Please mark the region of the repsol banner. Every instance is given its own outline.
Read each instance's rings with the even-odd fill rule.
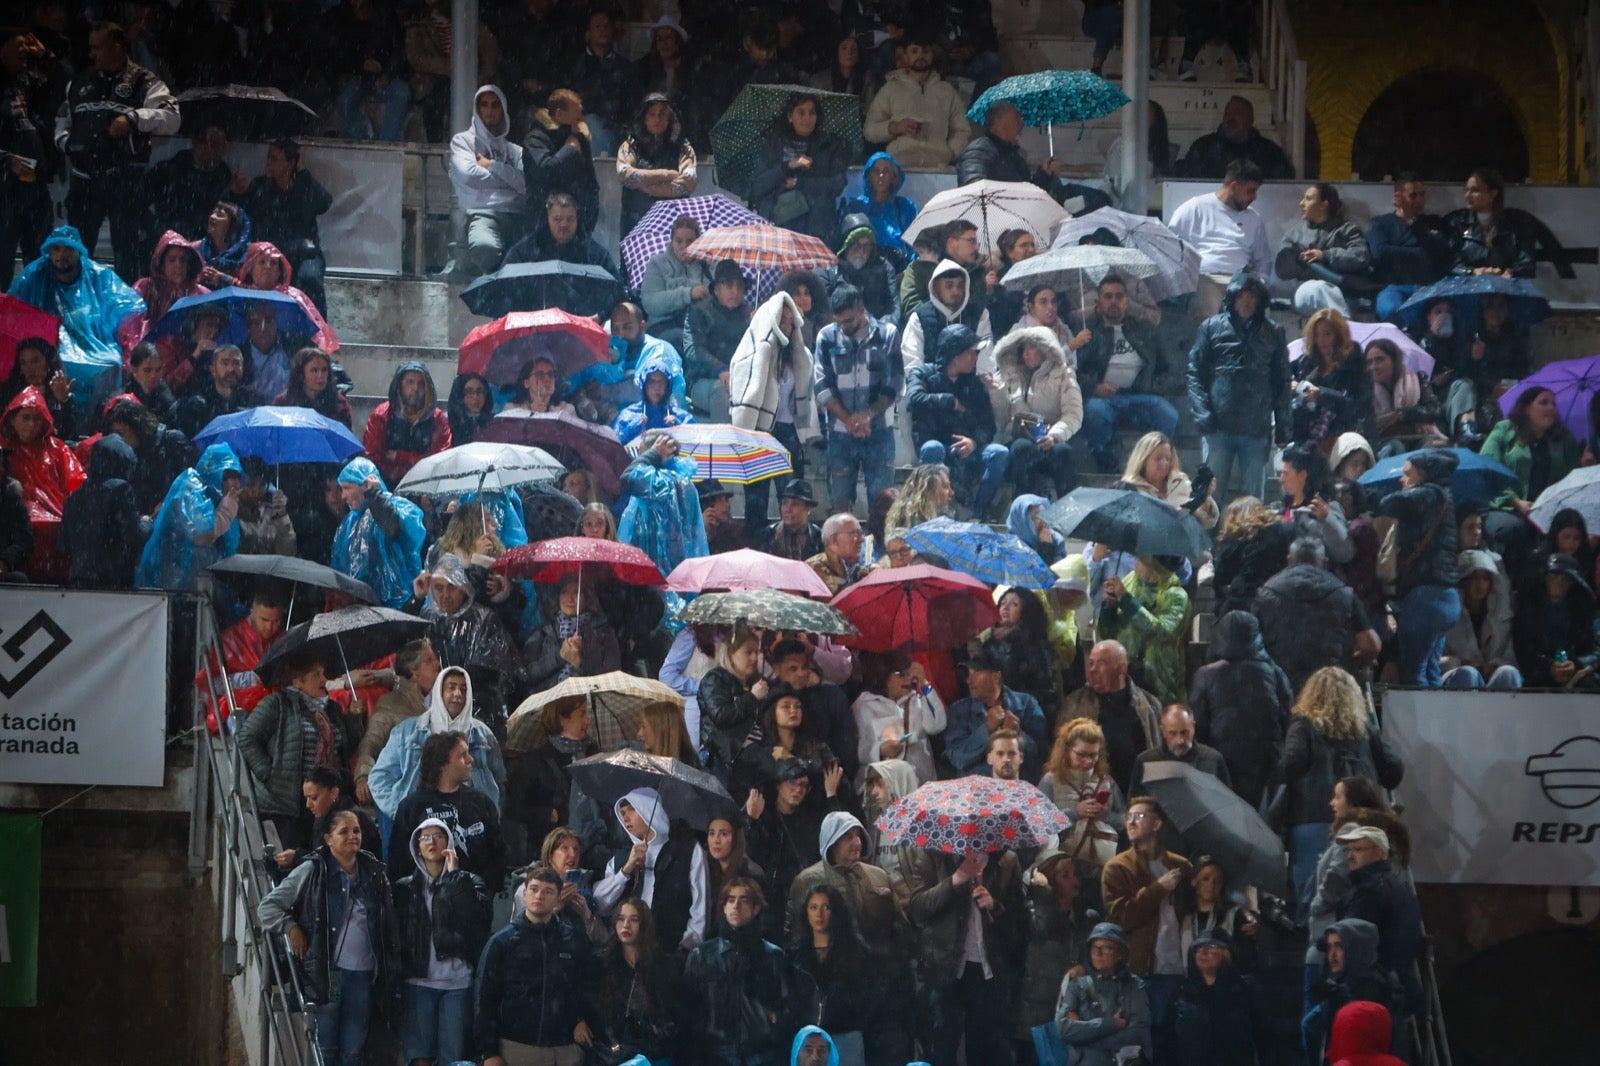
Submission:
[[[1412,871],[1418,882],[1560,886],[1600,886],[1600,703],[1594,696],[1557,693],[1495,693],[1390,691],[1385,698],[1384,734],[1405,762],[1404,780],[1396,791],[1412,840]]]
[[[167,673],[168,607],[165,596],[147,594],[9,589],[0,593],[0,783],[83,784],[160,787],[163,783],[165,706]]]

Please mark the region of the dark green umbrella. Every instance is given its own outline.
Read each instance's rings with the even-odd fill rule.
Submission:
[[[779,84],[749,84],[744,87],[711,131],[711,144],[716,163],[718,186],[746,197],[762,143],[792,94],[804,93],[817,97],[822,107],[817,130],[839,142],[846,156],[853,159],[863,138],[859,98],[852,95],[819,91],[806,86]]]
[[[754,628],[843,636],[856,636],[859,632],[837,609],[809,598],[773,589],[701,594],[678,614],[687,623],[730,625],[741,623]]]

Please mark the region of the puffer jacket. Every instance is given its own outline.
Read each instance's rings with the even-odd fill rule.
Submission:
[[[588,996],[592,949],[584,929],[558,914],[540,925],[532,922],[520,911],[486,943],[477,968],[474,995],[473,1041],[481,1057],[500,1055],[500,1039],[542,1047],[569,1045],[578,1021],[587,1021],[593,1029],[598,1022]]]
[[[1267,656],[1256,617],[1244,611],[1231,611],[1220,619],[1210,645],[1212,661],[1197,671],[1190,686],[1189,703],[1194,717],[1197,741],[1215,747],[1225,758],[1234,791],[1254,806],[1258,805],[1274,766],[1278,763],[1295,693],[1286,674]]]
[[[1013,415],[1035,415],[1049,425],[1048,434],[1058,445],[1064,444],[1081,429],[1083,421],[1083,397],[1074,370],[1068,365],[1065,352],[1053,331],[1045,327],[1024,327],[1013,330],[996,345],[995,358],[1001,379],[1008,394]],[[1029,346],[1035,346],[1044,353],[1044,361],[1037,369],[1029,371],[1023,361],[1023,350]]]
[[[1198,431],[1202,433],[1222,433],[1263,438],[1273,433],[1280,444],[1287,442],[1292,419],[1286,340],[1282,329],[1266,317],[1269,296],[1266,285],[1258,276],[1243,270],[1234,276],[1225,293],[1222,311],[1202,322],[1190,354],[1187,374],[1189,398]],[[1258,294],[1258,307],[1249,322],[1241,322],[1232,312],[1237,297],[1248,286]]]
[[[954,329],[943,332],[937,351],[927,353],[927,361],[907,370],[905,405],[911,418],[914,440],[918,446],[932,439],[948,444],[956,434],[969,437],[976,445],[975,456],[994,439],[995,422],[989,389],[978,373],[966,373],[951,379],[945,371],[948,361],[961,353],[961,338]],[[971,339],[972,334],[963,328],[959,332]]]
[[[1376,513],[1396,518],[1397,594],[1402,597],[1412,589],[1425,584],[1454,589],[1457,577],[1459,544],[1458,529],[1454,516],[1454,505],[1449,488],[1451,477],[1459,460],[1450,450],[1431,449],[1412,456],[1412,465],[1426,476],[1427,481],[1414,487],[1393,492],[1379,503]]]
[[[336,947],[347,907],[347,891],[353,891],[365,907],[368,934],[376,964],[372,1003],[385,1010],[395,984],[400,955],[398,927],[390,884],[383,864],[366,850],[357,853],[357,872],[351,884],[341,891],[343,875],[325,844],[321,845],[258,904],[258,917],[267,933],[286,933],[290,925],[298,925],[306,934],[310,946],[303,957],[290,961],[297,968],[304,996],[311,1004],[325,1004],[331,1001],[331,976],[335,967]]]
[[[258,808],[263,815],[296,816],[305,808],[301,789],[305,764],[303,720],[316,717],[318,708],[313,698],[292,687],[285,687],[261,701],[238,729],[237,742],[240,753],[256,789]]]
[[[711,670],[702,678],[698,693],[698,701],[701,712],[699,746],[710,755],[711,764],[725,770],[731,768],[738,752],[755,723],[760,702],[734,674],[719,666]]]
[[[780,291],[761,304],[752,315],[750,323],[729,363],[729,421],[738,428],[770,431],[778,413],[782,360],[787,351],[794,381],[791,395],[794,430],[802,442],[819,439],[821,434],[812,393],[814,375],[811,356],[802,335],[803,318],[791,296]],[[787,308],[793,321],[789,336],[781,331],[782,313]]]
[[[1292,225],[1284,235],[1282,244],[1277,254],[1274,268],[1277,276],[1285,281],[1331,280],[1319,266],[1340,276],[1355,276],[1367,274],[1371,265],[1371,255],[1367,240],[1358,226],[1351,222],[1332,219],[1321,224],[1314,224],[1303,220]],[[1301,252],[1314,249],[1324,251],[1324,259],[1318,264],[1307,264],[1300,259]]]
[[[696,1061],[706,1066],[724,1066],[753,1061],[778,1062],[787,1028],[786,1017],[793,1004],[790,968],[781,949],[762,939],[758,921],[736,930],[723,926],[720,935],[696,947],[688,957],[683,975],[690,1046],[699,1049]],[[777,1015],[776,1024],[769,1019],[769,1013]]]
[[[450,831],[439,819],[426,819],[412,834],[411,849],[416,871],[393,882],[393,896],[398,920],[400,977],[408,980],[429,978],[436,963],[452,960],[462,962],[469,973],[477,964],[489,935],[492,918],[492,900],[480,877],[463,869],[442,872],[436,880],[428,874],[420,859],[416,836],[429,824]]]
[[[1353,591],[1335,575],[1312,564],[1302,563],[1285,568],[1261,586],[1250,610],[1257,618],[1269,654],[1288,676],[1297,693],[1312,673],[1324,666],[1333,665],[1350,668],[1358,622],[1365,615]]]
[[[1307,352],[1290,364],[1291,379],[1319,387],[1322,391],[1314,406],[1305,403],[1298,393],[1293,396],[1291,439],[1297,442],[1335,440],[1345,432],[1356,431],[1372,439],[1373,387],[1357,349],[1352,349],[1333,370],[1324,374],[1317,353]]]

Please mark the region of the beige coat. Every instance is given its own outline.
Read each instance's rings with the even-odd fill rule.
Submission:
[[[948,167],[970,138],[970,126],[960,99],[951,85],[935,74],[920,84],[908,71],[897,70],[890,73],[868,108],[864,132],[868,142],[887,143],[887,150],[903,168]],[[889,131],[890,124],[908,118],[919,119],[922,124],[915,136],[894,136]]]
[[[803,317],[789,295],[781,290],[756,309],[750,324],[730,362],[728,387],[730,420],[736,427],[770,432],[775,421],[780,391],[781,356],[787,346],[791,355],[794,380],[793,399],[795,431],[802,442],[819,439],[821,435],[813,397],[813,367],[810,354],[800,333]],[[792,341],[779,330],[784,307],[791,311],[794,336]]]
[[[1049,424],[1048,435],[1059,445],[1065,444],[1081,428],[1083,420],[1083,398],[1073,369],[1067,365],[1065,350],[1049,327],[1036,326],[1015,329],[1000,341],[996,348],[996,361],[1000,377],[1006,391],[1012,416],[1035,415]],[[1044,363],[1030,374],[1023,360],[1023,350],[1029,344],[1045,352]]]

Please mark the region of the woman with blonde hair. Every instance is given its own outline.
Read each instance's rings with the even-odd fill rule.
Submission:
[[[1303,353],[1290,364],[1293,396],[1290,436],[1294,443],[1316,443],[1327,457],[1339,436],[1352,430],[1371,438],[1368,425],[1373,413],[1372,383],[1367,375],[1365,361],[1351,337],[1347,320],[1336,310],[1325,308],[1309,316],[1303,330]]]
[[[715,665],[701,681],[698,693],[700,712],[700,747],[708,753],[710,770],[725,780],[733,765],[734,759],[756,721],[757,709],[767,694],[767,685],[760,672],[760,644],[756,632],[737,625],[732,636],[717,646],[714,657]]]
[[[1046,771],[1039,783],[1040,790],[1072,818],[1072,824],[1063,837],[1060,850],[1063,854],[1089,862],[1098,869],[1117,853],[1118,835],[1125,820],[1125,800],[1111,775],[1104,733],[1096,721],[1085,717],[1066,721],[1058,728]]]
[[[1307,679],[1292,712],[1279,765],[1284,785],[1282,824],[1288,825],[1295,893],[1300,902],[1302,920],[1309,901],[1303,893],[1314,876],[1318,858],[1329,843],[1330,804],[1337,781],[1350,776],[1363,776],[1390,790],[1398,785],[1403,774],[1403,764],[1381,736],[1360,685],[1352,675],[1338,666],[1320,668]]]
[[[1121,478],[1123,487],[1159,498],[1174,507],[1189,510],[1206,529],[1216,526],[1219,512],[1216,500],[1210,496],[1212,485],[1198,486],[1198,503],[1194,502],[1197,497],[1197,488],[1182,468],[1173,442],[1167,435],[1158,431],[1152,431],[1141,436],[1131,450]]]
[[[616,520],[610,508],[601,503],[590,503],[585,506],[575,531],[575,536],[613,541],[618,541]]]
[[[689,734],[682,709],[670,703],[653,703],[642,707],[636,738],[647,754],[674,759],[697,769],[701,768],[701,761]]]
[[[884,524],[887,529],[909,529],[946,513],[954,497],[949,468],[943,464],[929,463],[916,466],[901,487],[899,496],[889,510]]]
[[[1213,550],[1214,573],[1213,588],[1217,601],[1215,616],[1219,618],[1233,610],[1249,611],[1260,586],[1283,568],[1294,534],[1294,527],[1255,496],[1244,496],[1231,502],[1223,513],[1221,529]]]

